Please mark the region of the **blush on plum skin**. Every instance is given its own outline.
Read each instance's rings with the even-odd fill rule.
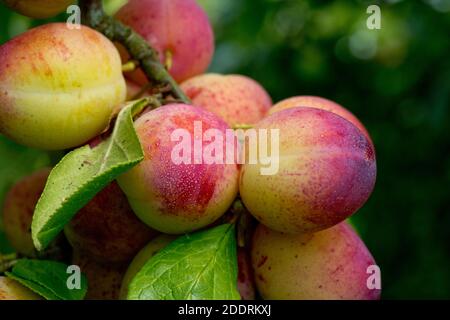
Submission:
[[[242,300],[255,300],[256,294],[255,284],[252,266],[251,265],[250,256],[248,250],[245,248],[238,248],[237,254],[238,262],[238,276],[237,287],[240,294]]]
[[[351,122],[353,124],[363,133],[370,142],[372,141],[370,135],[365,127],[355,115],[348,110],[342,106],[330,100],[321,97],[313,96],[298,96],[289,98],[277,103],[270,109],[268,114],[270,115],[283,110],[289,109],[295,107],[310,107],[325,110],[336,114]]]
[[[269,176],[260,175],[260,165],[244,164],[241,170],[240,193],[243,201],[247,208],[259,221],[272,229],[280,232],[293,233],[315,232],[334,226],[356,212],[366,201],[373,190],[376,178],[376,161],[373,146],[357,128],[344,118],[330,112],[313,108],[300,107],[281,111],[266,118],[256,125],[256,129],[280,129],[280,149],[279,170],[277,174]]]
[[[153,238],[159,234],[147,226],[138,219],[129,205],[126,197],[115,181],[107,186],[90,201],[86,206],[81,209],[69,223],[65,227],[64,231],[67,238],[74,249],[79,251],[93,260],[103,263],[127,263],[136,255],[138,251],[149,242]]]
[[[88,289],[84,300],[115,300],[119,299],[120,289],[121,283],[127,267],[127,264],[118,264],[102,263],[96,260],[92,259],[92,257],[88,256],[77,250],[74,250],[72,257],[72,264],[79,266],[80,270],[86,276],[88,284]]]
[[[182,83],[181,88],[191,100],[193,104],[214,113],[219,116],[228,123],[231,127],[242,124],[252,125],[263,119],[272,105],[272,100],[269,95],[262,86],[252,79],[245,76],[238,75],[204,74],[193,78]]]
[[[214,37],[211,25],[206,14],[200,6],[193,0],[131,0],[119,10],[116,16],[119,20],[133,28],[139,34],[154,48],[158,51],[162,63],[166,64],[167,60],[171,60],[169,72],[178,83],[206,71],[212,59],[214,51]],[[138,84],[145,85],[148,81],[143,72],[139,69],[128,76]]]
[[[33,244],[31,233],[31,223],[35,207],[44,189],[50,171],[49,167],[38,171],[29,176],[25,177],[16,183],[10,190],[5,197],[2,213],[4,228],[8,241],[11,243],[12,247],[20,253],[28,257],[32,257],[36,255],[36,250]]]
[[[336,300],[340,299],[351,300],[374,300],[379,299],[381,290],[368,288],[367,280],[370,275],[366,272],[369,266],[376,265],[375,261],[367,248],[357,234],[347,222],[343,222],[329,229],[312,234],[294,235],[279,233],[268,228],[261,224],[257,228],[253,238],[252,251],[252,262],[255,273],[255,279],[259,293],[264,299],[285,300]]]
[[[106,37],[94,30],[84,26],[79,29],[69,30],[65,23],[51,23],[32,29],[9,41],[0,47],[0,132],[18,143],[45,150],[61,150],[80,146],[98,135],[107,128],[111,118],[125,100],[126,92],[125,81],[122,74],[120,57],[114,46]]]
[[[201,121],[204,132],[209,129],[216,129],[225,135],[225,130],[229,128],[223,121],[213,114],[197,107],[181,104],[170,104],[144,114],[134,124],[144,150],[145,157],[143,161],[128,172],[118,178],[119,185],[127,196],[131,206],[140,219],[153,228],[164,233],[177,234],[194,231],[210,224],[223,215],[236,197],[238,188],[238,167],[236,163],[230,164],[175,164],[172,158],[172,151],[179,142],[171,140],[171,134],[177,129],[185,129],[194,137],[194,121]],[[226,148],[237,148],[233,141],[232,145]],[[209,144],[203,141],[204,146]]]

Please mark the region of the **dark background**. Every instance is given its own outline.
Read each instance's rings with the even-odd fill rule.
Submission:
[[[246,74],[263,84],[275,102],[294,95],[319,95],[336,101],[354,112],[368,128],[377,149],[378,181],[372,197],[352,219],[381,268],[383,279],[383,298],[391,299],[416,298],[450,298],[450,0],[406,1],[378,1],[229,0],[200,0],[213,22],[216,35],[216,55],[210,70],[217,72]],[[20,147],[0,138],[0,198],[14,179],[52,161],[50,155]],[[0,5],[0,43],[39,23],[13,13]],[[368,30],[366,26],[368,4],[377,4],[381,7],[382,21],[381,30]],[[108,9],[113,10],[118,1],[107,1]],[[21,159],[12,164],[11,158]],[[66,15],[60,15],[59,20],[64,20]]]

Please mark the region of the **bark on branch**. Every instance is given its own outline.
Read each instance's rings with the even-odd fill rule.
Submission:
[[[138,34],[131,28],[104,13],[102,0],[80,0],[79,3],[82,14],[82,23],[100,32],[112,41],[122,44],[128,51],[133,60],[138,61],[141,68],[147,77],[149,81],[162,86],[169,85],[171,89],[171,93],[175,99],[185,103],[190,104],[190,100],[183,92],[160,61],[158,52],[150,46],[144,38]]]

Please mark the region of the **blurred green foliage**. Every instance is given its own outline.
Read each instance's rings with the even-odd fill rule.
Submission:
[[[353,219],[359,231],[381,267],[384,298],[450,298],[450,1],[407,1],[369,2],[365,1],[241,0],[214,1],[200,0],[209,13],[215,28],[217,48],[212,70],[224,73],[242,73],[253,77],[265,86],[272,96],[275,102],[294,95],[319,95],[339,102],[357,115],[370,131],[377,149],[378,179],[374,193],[368,202]],[[368,4],[380,5],[382,17],[381,30],[368,30],[366,24]]]
[[[214,25],[216,36],[216,54],[211,68],[213,72],[246,74],[263,84],[276,101],[295,95],[318,95],[337,101],[352,111],[365,123],[376,145],[378,161],[378,180],[374,194],[353,220],[381,268],[383,279],[383,298],[450,298],[450,37],[450,0],[403,1],[399,0],[382,1],[252,0],[198,0],[207,11]],[[50,21],[33,21],[13,13],[0,5],[0,43],[32,26]],[[367,30],[366,23],[368,5],[376,3],[381,7],[382,30]],[[110,13],[124,0],[106,0]],[[65,20],[64,14],[52,20]]]

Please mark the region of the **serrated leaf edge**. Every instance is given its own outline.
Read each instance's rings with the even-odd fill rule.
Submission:
[[[60,226],[50,227],[45,231],[42,231],[51,221],[55,215],[54,215],[41,226],[38,226],[33,214],[32,229],[32,238],[34,245],[39,251],[45,248],[51,241],[44,241],[45,235],[53,232],[57,229],[60,229]],[[91,183],[95,183],[96,178],[100,176],[106,175],[121,167],[126,163],[130,165],[130,167],[135,165],[144,159],[144,154],[141,145],[141,156],[136,159],[136,161],[132,161],[122,162],[110,168],[105,172],[101,172],[101,166],[91,182],[87,182],[81,185],[77,192],[73,193],[71,197],[63,200],[58,208],[54,211],[55,213],[59,212],[61,208],[80,193],[81,190],[87,185]],[[133,123],[133,116],[141,112],[146,106],[149,100],[145,98],[144,99],[133,101],[127,104],[118,115],[117,121],[125,117],[129,117]],[[53,171],[68,157],[70,157],[72,153],[80,150],[87,149],[92,150],[89,145],[81,147],[64,156],[58,164],[54,168],[50,174],[45,187],[46,188]],[[110,146],[113,145],[115,133],[117,132],[118,128],[116,125],[111,135],[111,140],[108,146],[108,150],[110,150]],[[37,203],[35,213],[40,206],[42,195]],[[106,157],[102,157],[102,165],[105,161]],[[134,132],[135,137],[138,139],[137,133]],[[99,172],[104,174],[98,175]],[[77,213],[75,212],[72,217]],[[68,221],[70,221],[69,217]]]

